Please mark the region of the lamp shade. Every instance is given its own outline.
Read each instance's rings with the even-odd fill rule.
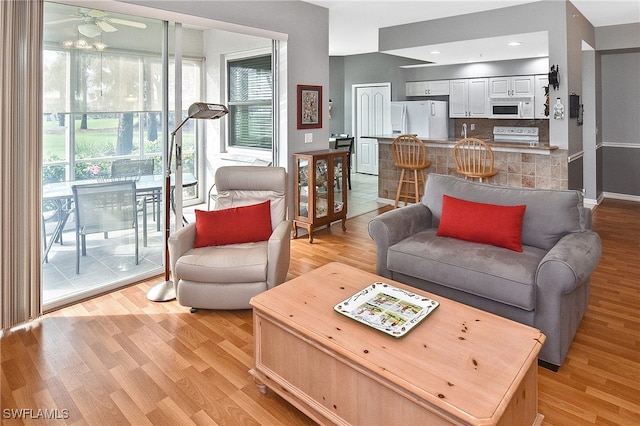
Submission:
[[[191,105],[188,110],[188,114],[189,118],[202,119],[216,119],[228,114],[228,109],[224,105],[199,102],[196,102]]]
[[[84,36],[92,38],[97,36],[101,34],[101,29],[94,23],[85,23],[84,24],[80,24],[77,28],[80,34],[84,35]]]

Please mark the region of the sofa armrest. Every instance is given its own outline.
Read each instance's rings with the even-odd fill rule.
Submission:
[[[568,352],[574,337],[589,303],[589,295],[590,291],[589,280],[590,276],[597,266],[602,252],[602,246],[600,238],[595,232],[589,231],[566,234],[545,256],[541,261],[536,272],[536,311],[533,326],[540,329],[548,337],[541,354],[547,362],[558,366],[562,364]]]
[[[369,234],[376,244],[377,258],[377,274],[388,278],[392,278],[390,272],[387,268],[387,252],[389,247],[398,242],[408,237],[431,227],[432,223],[432,214],[428,207],[420,203],[416,203],[402,208],[389,211],[378,216],[369,222],[368,228]]]
[[[172,273],[172,279],[174,283],[174,288],[177,288],[178,279],[175,275],[175,266],[178,259],[185,254],[188,250],[192,249],[195,241],[195,236],[196,232],[195,223],[191,223],[178,230],[169,237],[168,242],[170,265],[170,270]]]
[[[547,283],[551,286],[556,287],[555,291],[564,294],[573,291],[581,284],[587,281],[599,262],[602,252],[602,245],[600,237],[594,231],[584,231],[586,232],[571,233],[564,236],[544,257],[537,268],[536,279],[538,286],[543,286]],[[558,284],[562,287],[557,288]]]
[[[268,241],[268,255],[267,287],[271,288],[284,282],[286,279],[290,263],[290,250],[291,228],[291,221],[285,220],[276,227]]]

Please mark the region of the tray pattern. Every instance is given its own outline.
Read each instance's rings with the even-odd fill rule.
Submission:
[[[335,305],[333,309],[337,312],[396,338],[402,337],[434,311],[440,305],[437,301],[391,285],[383,282],[375,282],[347,299]]]

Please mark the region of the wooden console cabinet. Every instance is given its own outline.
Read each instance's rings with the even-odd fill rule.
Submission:
[[[313,229],[325,225],[329,226],[333,222],[342,220],[342,228],[346,231],[347,201],[347,161],[348,151],[327,149],[294,154],[295,196],[295,208],[293,223],[294,237],[297,237],[298,226],[307,229],[309,242],[313,243]]]

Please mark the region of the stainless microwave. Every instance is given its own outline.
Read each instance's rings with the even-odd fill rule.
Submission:
[[[526,98],[522,98],[520,99],[515,99],[511,100],[503,99],[497,99],[491,100],[490,111],[490,118],[529,119],[534,118],[534,103],[532,99]]]

